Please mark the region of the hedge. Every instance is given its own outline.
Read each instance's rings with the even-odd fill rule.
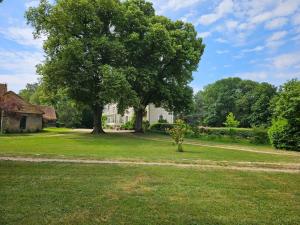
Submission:
[[[233,138],[237,138],[246,139],[253,143],[261,144],[265,144],[269,143],[269,141],[267,129],[258,127],[250,129],[244,128],[220,128],[200,127],[190,127],[186,135],[188,137],[194,137],[192,138],[200,137],[204,135],[213,136],[229,136]],[[158,133],[166,133],[166,129],[168,129],[173,128],[174,124],[162,123],[156,123],[158,124],[154,124],[150,127],[150,131]]]

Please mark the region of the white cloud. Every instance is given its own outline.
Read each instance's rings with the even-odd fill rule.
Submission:
[[[20,89],[25,87],[26,83],[31,83],[37,81],[38,76],[36,74],[36,65],[40,63],[43,59],[43,55],[39,52],[18,51],[6,50],[0,49],[0,83],[8,83],[10,89],[15,91],[19,91]]]
[[[285,31],[281,31],[273,33],[273,35],[267,39],[267,42],[271,42],[280,40],[286,36],[287,34],[287,32]]]
[[[268,78],[268,73],[266,72],[244,72],[246,73],[241,73],[234,75],[240,77],[244,79],[256,80],[260,81],[265,80]]]
[[[211,34],[211,32],[200,32],[202,33],[198,33],[198,37],[200,37],[205,38],[210,36]]]
[[[175,11],[193,6],[194,5],[203,1],[204,0],[183,0],[185,1],[179,0],[151,0],[158,10],[158,14],[161,14],[168,11]]]
[[[263,46],[258,46],[253,48],[247,49],[242,50],[242,52],[247,53],[254,52],[258,52],[263,50],[266,48]]]
[[[273,66],[278,69],[287,69],[292,68],[300,64],[300,52],[295,52],[297,53],[289,53],[280,55],[274,58],[273,57],[272,64]]]
[[[208,14],[201,16],[198,22],[200,24],[205,25],[209,25],[215,22],[223,17],[227,14],[231,12],[232,12],[233,6],[233,1],[231,0],[223,0],[215,9],[213,13]]]
[[[288,0],[284,1],[278,1],[276,6],[272,9],[274,10],[267,10],[251,18],[250,19],[251,23],[257,24],[265,22],[265,21],[273,19],[273,18],[287,16],[291,15],[296,11],[300,4],[300,1],[298,0]]]
[[[300,25],[300,13],[296,14],[293,18],[293,24],[296,25]]]
[[[277,18],[270,21],[265,24],[265,28],[269,30],[277,29],[283,27],[288,21],[288,19],[283,17],[279,18]]]
[[[214,40],[217,42],[222,43],[228,43],[228,41],[222,38],[218,38]]]
[[[27,27],[6,27],[8,28],[4,28],[0,29],[0,34],[2,34],[4,38],[15,42],[21,45],[28,46],[32,46],[37,48],[41,48],[43,43],[43,40],[41,39],[34,39],[32,34],[33,30],[31,28]]]

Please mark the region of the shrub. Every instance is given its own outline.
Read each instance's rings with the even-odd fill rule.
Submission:
[[[165,119],[160,118],[158,121],[158,123],[167,123],[169,122]]]
[[[178,152],[183,152],[183,146],[182,146],[184,139],[185,134],[187,130],[187,127],[183,120],[178,119],[175,123],[173,128],[167,130],[167,131],[171,136],[178,148]]]
[[[277,149],[295,150],[299,151],[300,149],[300,137],[299,139],[300,134],[299,132],[295,132],[294,128],[288,123],[288,120],[284,119],[280,119],[278,120],[273,120],[272,125],[269,130],[268,132],[271,144]]]
[[[145,122],[144,120],[142,124],[143,130],[145,132],[149,129],[150,125],[150,123],[147,119]]]
[[[249,138],[251,138],[251,142],[257,144],[267,144],[269,143],[269,139],[267,130],[263,127],[255,127],[251,130],[254,131],[251,133],[253,133],[252,137]]]
[[[125,123],[126,124],[121,125],[121,129],[124,130],[133,130],[134,128],[134,123],[132,120]]]
[[[150,126],[150,131],[162,133],[166,133],[167,128],[168,129],[172,129],[174,126],[173,124],[165,123],[157,123]]]

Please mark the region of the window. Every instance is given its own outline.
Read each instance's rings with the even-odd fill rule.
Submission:
[[[26,118],[26,116],[22,116],[20,122],[20,129],[22,129],[22,130],[26,129],[27,116]]]

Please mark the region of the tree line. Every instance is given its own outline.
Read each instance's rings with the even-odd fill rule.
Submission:
[[[92,1],[74,0],[62,0],[52,4],[45,0],[41,0],[39,6],[28,10],[26,16],[28,23],[34,27],[34,37],[45,37],[44,45],[45,59],[43,63],[39,65],[37,70],[40,75],[44,88],[55,95],[61,91],[71,100],[88,108],[93,112],[93,133],[102,133],[101,117],[104,106],[109,103],[117,103],[119,112],[122,113],[128,107],[133,107],[135,112],[135,131],[142,132],[142,121],[146,106],[150,103],[161,106],[177,113],[187,111],[192,105],[192,98],[193,92],[189,84],[192,80],[192,74],[197,68],[205,47],[202,42],[202,38],[197,37],[197,32],[192,24],[179,21],[173,21],[163,16],[157,16],[151,3],[143,0],[96,0]]]
[[[194,115],[201,125],[215,127],[223,127],[225,122],[226,117],[229,113],[233,113],[234,115],[240,123],[240,127],[244,127],[263,126],[268,127],[271,123],[272,112],[271,101],[277,94],[277,87],[265,82],[261,83],[249,80],[245,80],[235,77],[233,78],[228,78],[216,81],[216,82],[208,85],[196,94],[194,98]]]
[[[278,88],[266,82],[260,83],[249,80],[243,80],[239,78],[227,78],[208,85],[202,90],[197,93],[194,98],[194,109],[190,115],[183,116],[190,124],[198,126],[199,125],[214,127],[221,127],[227,125],[228,121],[237,126],[245,128],[252,127],[262,127],[268,130],[270,141],[273,146],[279,149],[283,149],[300,150],[300,81],[296,79],[290,80]]]

